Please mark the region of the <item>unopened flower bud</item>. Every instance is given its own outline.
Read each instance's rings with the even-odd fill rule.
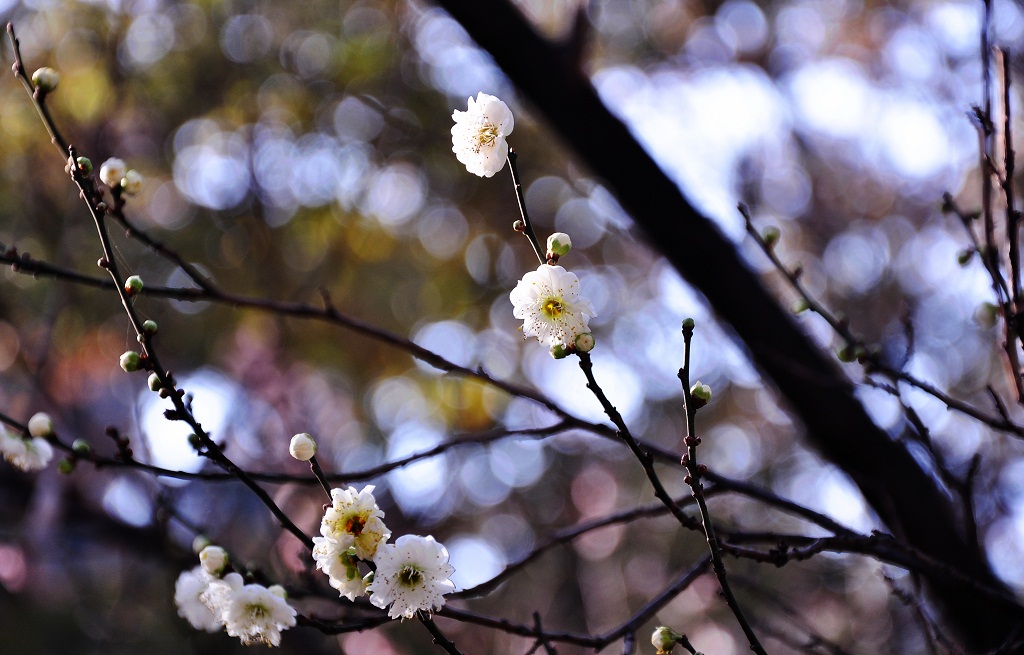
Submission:
[[[219,577],[224,570],[228,563],[228,554],[223,548],[215,545],[208,545],[203,548],[199,554],[200,563],[204,571],[211,575]]]
[[[691,388],[690,393],[691,397],[698,403],[698,406],[702,406],[708,403],[712,396],[712,391],[709,385],[703,384],[698,380]]]
[[[158,392],[161,388],[161,383],[159,375],[155,372],[150,374],[148,381],[148,385],[151,391]]]
[[[770,226],[765,228],[762,234],[762,237],[766,245],[773,246],[780,239],[780,230],[774,226]]]
[[[990,329],[998,323],[999,308],[991,302],[984,302],[977,307],[974,313],[974,320],[981,326],[986,329]]]
[[[554,344],[556,345],[551,346],[549,350],[551,357],[557,360],[563,359],[568,356],[569,352],[565,349],[563,345],[559,344]]]
[[[972,247],[961,251],[958,253],[957,260],[960,266],[965,266],[969,264],[973,258],[975,251]]]
[[[79,171],[87,175],[93,171],[93,165],[90,159],[83,156],[81,156],[76,159],[76,164]]]
[[[124,288],[126,293],[129,295],[135,295],[141,292],[144,286],[143,280],[137,275],[132,275],[126,279]]]
[[[120,357],[119,363],[122,369],[126,372],[134,372],[140,369],[142,361],[139,353],[132,351],[125,351]]]
[[[584,353],[589,352],[593,349],[596,343],[592,333],[588,332],[578,334],[573,342],[577,350]]]
[[[794,314],[799,314],[807,310],[809,307],[808,303],[802,297],[792,303],[790,307],[790,311]]]
[[[112,189],[119,187],[126,172],[126,166],[124,161],[118,158],[108,158],[101,166],[99,176],[102,182]]]
[[[283,586],[278,584],[274,584],[267,588],[269,592],[278,597],[282,599],[287,599],[287,593]]]
[[[524,221],[518,218],[513,224],[513,230],[520,233],[525,231],[526,227]]]
[[[682,637],[682,635],[665,626],[660,626],[654,630],[651,639],[651,643],[656,647],[658,655],[666,655],[671,653],[676,644]]]
[[[572,246],[571,241],[568,235],[564,233],[558,232],[549,236],[547,240],[547,252],[558,257],[564,256],[570,251]]]
[[[59,460],[58,467],[58,471],[62,474],[66,475],[70,474],[74,471],[75,467],[75,461],[67,458]]]
[[[836,354],[839,360],[845,363],[853,362],[856,358],[854,352],[854,348],[849,345],[846,345],[839,349]]]
[[[32,75],[31,78],[33,85],[43,93],[47,93],[53,91],[59,83],[60,79],[59,73],[54,69],[47,67],[37,69]]]
[[[692,331],[695,327],[695,322],[693,318],[687,317],[689,318],[684,319],[682,323],[682,330],[690,330]]]
[[[158,326],[156,322],[152,320],[146,320],[142,326],[144,334],[151,335],[156,334],[158,330]]]
[[[193,540],[192,544],[192,548],[193,552],[197,554],[201,553],[204,549],[212,544],[211,540],[207,536],[203,535],[197,535]]]
[[[72,449],[74,453],[81,456],[85,456],[91,454],[91,445],[85,440],[80,438],[73,441],[72,445]]]
[[[47,414],[42,412],[38,412],[31,417],[28,423],[28,428],[29,432],[32,437],[45,438],[54,434],[54,423],[51,417]]]
[[[144,179],[142,175],[133,169],[126,172],[120,183],[125,194],[131,196],[137,195],[141,191]]]
[[[292,457],[300,461],[308,461],[315,456],[317,449],[317,445],[312,436],[306,433],[300,433],[293,436],[290,442],[289,448],[289,452]]]

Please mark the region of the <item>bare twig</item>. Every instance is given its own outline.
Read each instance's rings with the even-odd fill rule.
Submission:
[[[686,428],[685,441],[687,451],[681,460],[688,472],[686,479],[700,512],[702,525],[706,538],[714,571],[727,604],[734,615],[749,643],[750,649],[759,655],[767,655],[744,614],[728,582],[727,573],[721,554],[721,548],[707,507],[701,478],[706,469],[697,462],[697,448],[701,439],[696,436],[695,419],[697,408],[690,391],[690,361],[691,343],[694,327],[693,319],[687,319],[683,324],[682,330],[684,345],[684,363],[678,374],[683,387],[682,394]]]

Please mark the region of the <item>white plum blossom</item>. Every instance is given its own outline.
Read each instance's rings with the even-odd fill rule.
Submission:
[[[14,435],[0,428],[0,451],[5,459],[16,467],[26,472],[33,472],[41,470],[47,466],[53,456],[52,446],[45,439],[38,437],[23,438],[19,435]]]
[[[357,557],[366,560],[372,560],[380,544],[385,543],[391,534],[382,521],[384,514],[378,507],[372,494],[374,486],[368,485],[358,492],[351,486],[347,489],[332,489],[332,506],[327,509],[321,523],[321,532],[322,536],[336,543],[344,550],[354,546]]]
[[[132,168],[126,172],[120,182],[124,192],[126,195],[133,196],[141,192],[144,180],[143,176]]]
[[[369,583],[360,572],[355,547],[343,548],[339,543],[324,537],[314,537],[314,544],[313,555],[317,568],[328,575],[330,585],[338,591],[340,595],[353,601],[366,593],[366,589]]]
[[[191,570],[182,572],[176,581],[174,599],[180,616],[188,621],[193,628],[210,632],[218,632],[223,626],[219,612],[213,611],[202,599],[212,581],[217,579],[205,571],[200,565]]]
[[[122,159],[116,158],[108,158],[101,166],[99,176],[102,182],[112,189],[120,186],[126,172],[126,164]]]
[[[514,317],[524,320],[522,328],[525,337],[535,336],[541,343],[551,347],[560,346],[567,349],[572,346],[577,335],[588,332],[589,317],[597,316],[590,303],[579,295],[579,281],[576,275],[559,266],[541,264],[536,271],[527,272],[511,293],[509,298],[514,306]]]
[[[229,635],[240,639],[243,644],[261,643],[272,646],[280,646],[281,631],[296,625],[296,611],[281,596],[258,584],[244,584],[241,575],[229,572],[222,580],[212,580],[205,592],[200,595],[201,601],[217,614]]]
[[[375,606],[383,609],[391,606],[387,614],[392,618],[413,618],[420,609],[429,612],[440,609],[445,603],[443,595],[454,591],[455,586],[449,578],[455,569],[448,563],[449,557],[448,551],[431,536],[403,535],[393,544],[384,544],[380,548],[375,559],[376,570],[373,580],[367,590],[371,595],[370,602]]]
[[[514,117],[506,104],[494,96],[480,92],[476,99],[468,98],[468,111],[454,111],[452,117],[456,124],[451,129],[454,152],[460,162],[464,164],[469,172],[482,177],[490,177],[502,169],[508,157],[508,149],[506,138],[514,129]]]

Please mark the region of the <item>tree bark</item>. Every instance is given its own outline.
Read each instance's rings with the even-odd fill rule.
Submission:
[[[805,426],[808,440],[823,456],[849,474],[880,518],[898,538],[927,554],[1004,591],[983,558],[966,543],[950,502],[936,483],[899,444],[874,425],[853,393],[853,386],[833,362],[813,344],[743,262],[735,248],[708,218],[698,213],[616,117],[603,104],[574,56],[578,48],[556,45],[540,36],[508,0],[438,0],[498,65],[581,161],[604,181],[649,240],[692,285],[702,292],[720,318],[729,324],[759,370],[772,381]],[[1000,646],[1024,621],[1024,607],[986,597],[947,580],[930,580],[933,598],[970,647],[988,650]]]

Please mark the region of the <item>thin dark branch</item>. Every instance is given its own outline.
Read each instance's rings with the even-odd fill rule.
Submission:
[[[522,232],[529,240],[541,264],[546,263],[545,251],[541,246],[530,218],[526,206],[525,199],[517,165],[518,155],[512,147],[509,146],[508,155],[509,166],[521,215],[523,224]]]
[[[700,512],[701,522],[707,542],[713,569],[718,580],[725,600],[747,638],[751,650],[760,655],[767,655],[738,602],[729,583],[720,545],[706,502],[701,477],[707,469],[699,464],[697,448],[701,439],[696,435],[695,419],[698,408],[690,388],[690,357],[694,323],[692,319],[687,319],[682,326],[684,363],[678,374],[682,387],[683,409],[685,418],[686,432],[684,439],[687,449],[682,461],[688,472],[686,479]]]

